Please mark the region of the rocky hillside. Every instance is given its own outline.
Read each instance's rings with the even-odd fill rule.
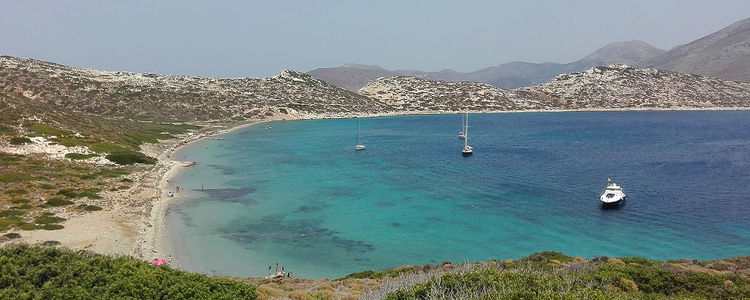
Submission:
[[[532,87],[513,90],[503,90],[487,84],[464,82],[433,81],[412,77],[381,78],[362,88],[359,93],[404,110],[452,111],[462,110],[481,111],[501,111],[539,109],[653,109],[682,108],[727,108],[750,107],[750,84],[723,80],[695,75],[648,69],[631,68],[625,65],[612,65],[608,67],[595,67],[582,72],[560,75],[550,82]]]
[[[731,80],[750,82],[750,18],[737,22],[707,36],[687,44],[676,47],[650,61],[649,65],[655,68],[697,74]]]
[[[540,109],[551,108],[550,104],[539,100],[541,96],[534,99],[525,97],[526,91],[510,91],[497,88],[488,84],[468,82],[434,81],[416,77],[400,76],[399,77],[381,78],[374,81],[362,88],[359,93],[405,111],[421,111],[432,112],[469,110],[474,111],[502,111]]]
[[[636,108],[640,109],[657,108],[727,108],[750,107],[750,84],[723,80],[695,75],[652,69],[648,68],[644,69],[632,68],[625,65],[611,65],[607,67],[594,67],[583,72],[560,75],[550,82],[521,90],[547,97],[569,109],[594,108]]]
[[[0,60],[0,93],[12,95],[21,95],[24,101],[51,104],[57,108],[74,110],[100,115],[162,120],[168,119],[193,120],[261,119],[271,116],[303,117],[326,113],[330,115],[360,113],[376,113],[388,111],[388,107],[378,102],[334,86],[306,74],[288,70],[283,71],[277,76],[269,78],[248,78],[224,79],[121,72],[111,72],[74,68],[37,60],[2,56]]]

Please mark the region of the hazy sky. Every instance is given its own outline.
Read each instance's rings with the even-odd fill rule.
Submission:
[[[0,4],[0,54],[43,59],[63,64],[97,69],[222,77],[271,76],[286,68],[304,71],[351,62],[380,65],[389,69],[412,69],[435,71],[446,68],[468,71],[512,61],[545,62],[572,62],[611,42],[639,39],[663,49],[686,43],[711,33],[739,20],[750,17],[750,0],[696,1],[692,0],[540,1],[317,1],[313,0],[281,1],[19,1],[3,0]]]

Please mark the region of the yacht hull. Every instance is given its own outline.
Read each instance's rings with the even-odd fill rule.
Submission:
[[[472,152],[462,152],[462,156],[466,157],[469,156],[470,156],[474,153]]]
[[[605,201],[601,199],[600,199],[603,207],[613,207],[618,206],[624,202],[626,198],[627,200],[627,196],[623,197],[619,197],[618,199],[610,199],[609,201]]]
[[[607,202],[603,201],[601,201],[602,205],[602,207],[615,207],[620,205],[624,202],[626,198],[621,198],[614,201]]]

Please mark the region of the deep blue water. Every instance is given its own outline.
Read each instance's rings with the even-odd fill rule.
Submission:
[[[222,140],[204,140],[188,147],[177,156],[198,162],[176,178],[176,184],[188,188],[188,198],[172,208],[168,221],[182,266],[194,271],[243,276],[265,276],[269,265],[277,262],[302,277],[336,277],[367,269],[381,269],[406,264],[427,264],[522,257],[538,251],[553,250],[576,256],[639,256],[657,259],[691,258],[709,259],[750,254],[750,112],[720,111],[692,112],[591,112],[470,115],[470,141],[476,153],[466,159],[459,154],[463,144],[457,137],[461,119],[459,115],[407,116],[361,120],[361,137],[368,150],[354,152],[357,119],[274,122],[267,131],[262,124],[224,135]],[[628,193],[628,201],[618,209],[602,210],[597,200],[610,176]]]

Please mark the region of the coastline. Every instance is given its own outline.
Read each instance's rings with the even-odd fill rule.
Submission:
[[[158,159],[158,164],[126,176],[133,181],[133,186],[127,190],[103,193],[103,196],[111,201],[112,206],[102,211],[73,215],[62,215],[67,218],[64,229],[55,231],[37,230],[24,233],[21,242],[34,244],[49,240],[60,241],[60,246],[76,250],[86,250],[102,254],[134,256],[149,261],[155,258],[166,258],[171,254],[174,267],[180,268],[179,260],[171,243],[167,226],[167,215],[171,207],[186,196],[177,195],[169,197],[173,180],[183,169],[191,166],[193,162],[174,159],[175,153],[196,142],[267,122],[324,119],[357,118],[367,118],[414,115],[453,114],[461,113],[454,111],[413,111],[375,114],[287,115],[275,115],[263,120],[248,120],[236,123],[222,123],[215,125],[204,125],[200,133],[193,136],[183,135],[176,138],[142,146],[143,152]],[[470,113],[492,114],[497,113],[543,113],[568,112],[644,111],[746,111],[750,108],[699,108],[641,109],[595,109],[549,110],[487,111],[471,111]]]
[[[150,149],[143,149],[148,154],[157,154],[158,163],[153,169],[158,179],[150,185],[154,190],[154,199],[150,208],[146,206],[144,215],[140,222],[139,236],[132,252],[135,256],[149,261],[156,257],[166,259],[171,255],[173,267],[179,268],[179,258],[175,253],[174,248],[171,243],[167,226],[167,215],[172,205],[186,197],[179,194],[170,197],[169,193],[172,189],[174,178],[185,168],[192,166],[194,162],[177,160],[174,156],[177,152],[194,143],[200,141],[246,128],[250,126],[276,121],[272,119],[267,120],[253,120],[234,126],[205,131],[194,136],[179,138],[151,145],[152,148],[163,148],[162,152],[148,153]]]

